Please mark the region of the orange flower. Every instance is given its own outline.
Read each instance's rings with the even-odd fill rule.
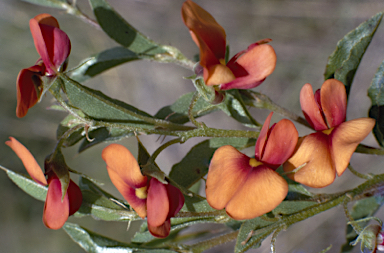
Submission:
[[[294,125],[291,121],[284,119],[269,128],[270,121],[273,113],[270,113],[263,126],[256,144],[255,151],[255,158],[251,158],[241,153],[233,147],[228,145],[220,147],[214,154],[210,164],[206,185],[206,194],[207,200],[211,207],[217,209],[221,209],[225,208],[228,215],[237,220],[250,219],[257,217],[272,210],[284,200],[288,191],[288,184],[275,170],[291,156],[297,143],[298,133]]]
[[[59,29],[59,24],[55,18],[48,14],[41,14],[30,20],[30,27],[35,46],[41,58],[36,63],[34,66],[21,70],[17,78],[17,106],[16,113],[17,117],[24,117],[27,113],[28,109],[34,106],[39,99],[43,88],[41,77],[46,76],[55,76],[61,68],[65,69],[65,64],[70,52],[71,46],[70,41],[66,33]]]
[[[237,54],[227,63],[225,63],[226,43],[226,35],[224,30],[209,13],[191,0],[186,0],[182,7],[182,17],[185,24],[189,29],[193,40],[200,49],[200,64],[203,68],[203,75],[206,85],[220,85],[220,90],[239,89],[248,89],[253,88],[261,84],[265,79],[269,75],[274,71],[276,63],[276,55],[274,50],[271,46],[266,44],[272,40],[264,39],[250,45],[247,49],[242,51]]]
[[[284,164],[284,171],[291,172],[300,167],[296,172],[288,174],[291,179],[308,186],[318,188],[324,187],[332,183],[337,175],[341,176],[346,169],[353,153],[360,142],[368,135],[375,125],[375,120],[370,118],[360,118],[344,122],[346,117],[347,97],[345,87],[341,82],[335,79],[327,79],[321,87],[313,96],[313,90],[310,84],[305,84],[301,90],[300,97],[301,107],[305,117],[310,124],[317,132],[300,138],[298,144],[296,153]]]
[[[104,149],[102,153],[102,159],[106,162],[108,173],[112,182],[119,191],[141,218],[147,217],[148,228],[151,234],[156,237],[163,238],[169,236],[171,225],[170,218],[175,216],[180,210],[184,203],[184,198],[179,189],[169,184],[164,184],[160,182],[155,178],[151,178],[148,183],[148,177],[141,175],[140,167],[136,160],[128,149],[121,145],[117,144],[111,144]]]
[[[5,142],[16,154],[21,160],[27,171],[34,181],[44,186],[48,185],[48,189],[43,214],[43,221],[46,226],[51,229],[58,229],[62,227],[70,215],[74,214],[80,207],[82,202],[82,194],[80,189],[71,179],[64,198],[62,198],[62,192],[60,180],[54,172],[46,167],[46,172],[49,180],[47,181],[43,172],[33,156],[25,146],[24,146],[14,138],[10,136],[10,140]]]

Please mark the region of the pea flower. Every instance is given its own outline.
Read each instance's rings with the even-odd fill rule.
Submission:
[[[160,182],[155,178],[149,179],[141,174],[140,167],[138,163],[130,151],[123,146],[118,144],[111,144],[104,149],[102,153],[102,159],[106,162],[108,173],[112,182],[125,199],[142,219],[147,217],[148,229],[153,236],[160,238],[164,238],[169,235],[171,226],[170,218],[175,216],[180,210],[184,204],[184,198],[179,189],[169,184],[164,184]]]
[[[298,137],[298,133],[294,125],[291,121],[284,119],[273,125],[269,128],[270,121],[273,113],[270,113],[265,122],[260,132],[255,149],[255,158],[251,158],[241,153],[236,149],[229,145],[223,146],[216,150],[210,164],[206,184],[206,197],[210,206],[216,209],[221,209],[225,208],[228,215],[237,220],[250,219],[260,216],[272,210],[280,204],[286,196],[288,191],[288,184],[275,170],[291,156],[295,148]]]
[[[186,0],[182,7],[182,17],[185,24],[190,31],[192,38],[200,50],[200,64],[203,68],[203,77],[206,85],[219,85],[221,90],[238,89],[250,89],[258,86],[274,71],[276,63],[276,55],[272,46],[265,44],[271,41],[270,39],[264,39],[252,44],[245,50],[238,53],[226,63],[225,61],[226,47],[226,34],[224,30],[209,13],[191,0]]]
[[[58,229],[62,227],[70,215],[74,214],[80,207],[82,202],[82,194],[80,189],[71,179],[64,197],[62,199],[62,189],[60,181],[56,174],[49,168],[51,164],[46,164],[46,172],[48,180],[46,178],[40,167],[33,156],[27,148],[14,138],[10,136],[10,140],[6,141],[6,143],[16,154],[20,158],[28,173],[34,181],[44,186],[48,185],[48,189],[43,214],[43,222],[45,226],[51,229]]]
[[[35,65],[21,70],[18,75],[16,83],[17,85],[17,104],[16,113],[17,117],[24,117],[27,113],[28,109],[34,106],[38,101],[41,95],[43,88],[42,76],[55,76],[60,71],[65,70],[66,66],[66,60],[69,55],[71,47],[70,41],[66,33],[59,29],[59,25],[56,19],[52,16],[48,14],[40,14],[30,20],[30,28],[36,49],[41,58],[37,61]]]
[[[302,110],[306,119],[316,132],[299,139],[297,150],[293,156],[283,165],[284,171],[289,172],[288,177],[298,182],[311,187],[318,188],[324,187],[332,183],[337,175],[341,176],[346,169],[353,153],[358,145],[371,131],[375,124],[375,120],[370,118],[359,118],[345,122],[346,117],[347,97],[345,87],[342,82],[335,79],[328,79],[323,83],[322,87],[313,94],[312,86],[308,83],[303,86],[300,93],[300,101]]]

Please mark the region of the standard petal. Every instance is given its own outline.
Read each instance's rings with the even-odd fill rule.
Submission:
[[[16,154],[21,160],[25,167],[29,175],[31,176],[33,180],[42,185],[47,185],[47,181],[40,167],[37,162],[33,156],[29,151],[29,150],[13,137],[9,137],[10,140],[6,141],[5,144],[9,146]]]
[[[314,97],[312,86],[308,83],[302,87],[300,94],[300,100],[301,108],[305,117],[308,122],[316,131],[320,131],[328,129],[328,127],[323,117],[322,112],[319,107]]]
[[[255,157],[260,161],[262,158],[264,153],[265,145],[265,144],[267,140],[267,136],[269,129],[270,122],[273,114],[273,112],[271,112],[266,119],[259,134],[255,147]]]
[[[117,174],[125,183],[129,185],[133,188],[139,188],[143,187],[147,185],[147,177],[142,175],[140,168],[138,163],[132,154],[128,149],[123,146],[119,144],[111,144],[105,148],[102,152],[102,158],[106,163],[109,170],[114,170]]]
[[[236,192],[244,183],[247,178],[247,176],[252,167],[249,164],[250,158],[231,146],[225,145],[216,150],[210,164],[206,184],[206,197],[210,206],[216,209],[223,209]]]
[[[219,63],[219,59],[225,59],[226,45],[226,36],[225,31],[208,12],[192,1],[188,0],[183,3],[182,8],[182,17],[185,24],[193,34],[192,33],[192,37],[200,49],[200,59],[201,65],[208,68],[212,61]]]
[[[287,119],[283,119],[273,126],[275,127],[270,131],[265,148],[261,161],[269,166],[274,169],[275,169],[285,162],[289,158],[290,158],[294,151],[298,140],[298,132],[295,126],[291,121]]]
[[[347,96],[345,87],[343,83],[335,79],[327,79],[323,84],[320,91],[320,96],[322,109],[327,121],[329,128],[332,128],[339,125],[346,120],[347,100]]]
[[[150,181],[148,190],[147,205],[147,221],[151,226],[156,227],[161,226],[166,220],[169,213],[169,209],[170,205],[167,190],[164,184],[163,184],[153,177]]]
[[[46,226],[51,229],[60,229],[64,224],[67,220],[69,215],[69,203],[68,194],[66,193],[63,200],[62,199],[61,185],[59,179],[56,177],[54,177],[49,180],[49,185],[43,213],[43,221]]]
[[[137,196],[136,197],[136,192],[134,188],[131,187],[122,180],[119,176],[114,170],[107,167],[108,173],[111,180],[114,185],[124,198],[136,212],[141,218],[145,218],[147,215],[147,208],[146,203],[147,199],[146,198],[142,199]]]
[[[231,69],[236,78],[236,79],[230,82],[219,85],[221,90],[236,89],[248,89],[253,88],[261,84],[265,79],[268,76],[274,71],[276,64],[276,54],[272,46],[265,44],[255,46],[251,45],[247,51],[235,62],[230,61],[226,66]]]
[[[82,193],[78,185],[76,184],[71,180],[70,181],[67,191],[69,202],[69,215],[73,215],[74,213],[78,211],[82,203]]]
[[[155,227],[157,226],[152,226],[148,221],[148,229],[152,235],[158,238],[164,238],[168,236],[170,232],[171,227],[171,223],[169,219],[168,218],[162,225]]]
[[[330,147],[332,156],[338,176],[342,175],[349,163],[351,157],[356,148],[361,141],[363,141],[372,130],[375,124],[375,120],[371,118],[360,118],[345,122],[341,124],[332,131],[330,135]]]
[[[34,66],[27,69],[23,69],[19,72],[16,83],[17,93],[17,101],[16,116],[20,118],[25,116],[27,113],[29,108],[33,107],[37,103],[39,99],[38,95],[37,90],[42,84],[41,78],[40,66]]]
[[[226,212],[233,218],[237,220],[251,219],[259,216],[271,211],[283,201],[288,192],[288,184],[278,173],[264,165],[262,165],[253,169],[248,175],[246,180],[238,190],[235,195],[231,198],[226,207]]]
[[[290,179],[305,185],[316,188],[321,188],[330,185],[334,180],[336,176],[336,172],[333,166],[332,158],[329,149],[328,136],[320,132],[317,132],[301,138],[299,139],[295,153],[283,166],[284,172],[291,172],[301,166],[304,166],[296,172],[287,174]]]

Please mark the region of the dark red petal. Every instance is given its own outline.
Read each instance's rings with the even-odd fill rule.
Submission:
[[[56,176],[56,178],[50,178],[49,185],[43,213],[43,221],[46,226],[51,229],[60,229],[64,224],[67,220],[69,215],[69,203],[68,194],[66,193],[63,200],[62,199],[61,185],[59,180]]]
[[[246,180],[236,192],[236,193],[230,200],[226,206],[227,213],[233,218],[237,220],[252,219],[271,211],[283,201],[288,192],[288,184],[278,173],[264,165],[261,165],[251,170]]]
[[[149,184],[147,202],[147,222],[152,226],[157,227],[163,225],[166,220],[168,216],[170,209],[170,202],[169,202],[167,190],[164,184],[163,184],[156,179],[152,177]]]
[[[165,238],[169,235],[171,227],[171,223],[169,219],[164,222],[164,223],[159,226],[154,226],[147,222],[148,224],[148,229],[152,235],[158,238]]]
[[[9,146],[16,154],[21,160],[25,167],[28,173],[32,178],[33,180],[42,185],[47,185],[47,181],[45,177],[43,172],[35,159],[28,149],[13,137],[9,137],[10,140],[6,141],[5,144]]]
[[[228,146],[223,146],[216,150],[210,164],[206,184],[206,197],[210,206],[216,209],[222,209],[226,206],[228,202],[243,184],[247,179],[247,177],[252,167],[249,163],[250,158],[231,146],[227,145]]]
[[[67,191],[69,202],[69,215],[73,215],[74,213],[78,211],[82,203],[82,193],[78,185],[76,184],[71,180],[70,181]]]
[[[275,127],[270,131],[265,148],[261,161],[269,166],[274,169],[275,169],[285,162],[289,158],[290,158],[294,151],[298,140],[298,132],[295,127],[293,123],[289,120],[283,119],[273,126]]]
[[[273,112],[271,112],[266,119],[259,134],[255,147],[255,156],[259,161],[262,159],[264,151],[266,140],[267,142],[267,134],[269,130],[269,127],[272,115],[273,115]]]
[[[321,106],[324,114],[326,118],[329,128],[332,128],[341,124],[346,119],[347,99],[346,91],[345,87],[343,83],[335,79],[327,79],[323,84],[320,91]]]
[[[165,185],[167,191],[169,202],[169,212],[167,218],[168,219],[173,217],[180,211],[184,204],[184,202],[185,200],[183,195],[179,189],[174,186],[170,184],[166,184],[168,185]]]
[[[300,94],[300,102],[303,113],[305,117],[308,122],[316,131],[320,131],[328,129],[328,127],[323,117],[322,112],[319,107],[319,106],[314,97],[312,86],[308,83],[302,87]]]

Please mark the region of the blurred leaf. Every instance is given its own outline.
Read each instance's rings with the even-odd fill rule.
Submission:
[[[7,174],[7,175],[18,187],[31,196],[41,201],[45,201],[47,192],[47,187],[44,186],[39,184],[32,179],[27,177],[23,175],[12,171],[1,166],[1,167]]]
[[[117,241],[103,236],[95,233],[80,226],[79,225],[67,222],[63,227],[65,231],[71,238],[74,241],[82,247],[86,252],[95,253],[121,253],[125,252],[140,253],[148,252],[165,253],[176,252],[171,250],[159,249],[139,248],[139,247]]]
[[[356,201],[351,210],[350,213],[353,219],[357,220],[373,216],[379,209],[384,203],[384,196],[379,195]],[[357,238],[357,234],[354,230],[351,225],[346,225],[346,243],[342,245],[341,253],[348,253],[352,252],[355,247],[350,244]],[[369,222],[360,222],[359,225],[364,228]]]
[[[89,0],[93,10],[98,22],[103,30],[113,39],[118,43],[132,51],[138,54],[147,55],[151,55],[168,53],[162,47],[146,37],[139,32],[121,17],[106,1],[102,0]]]
[[[272,212],[275,216],[286,215],[293,214],[298,212],[306,208],[314,205],[318,203],[311,201],[284,201],[278,205]]]
[[[175,123],[182,124],[189,122],[188,110],[191,103],[194,92],[193,92],[182,95],[174,104],[162,108],[157,112],[155,116],[156,118],[165,119],[168,121]],[[193,116],[196,118],[200,117],[220,109],[216,106],[218,105],[213,105],[207,102],[201,97],[200,97],[196,103],[193,109]]]
[[[241,225],[237,239],[235,247],[235,252],[237,253],[246,251],[250,248],[256,248],[260,247],[262,241],[274,231],[277,227],[271,226],[272,222],[266,221],[258,217],[258,218],[247,220]]]
[[[89,215],[96,219],[108,221],[123,221],[139,219],[138,215],[133,211],[131,211],[129,205],[124,202],[119,201],[120,204],[112,200],[117,200],[113,196],[107,193],[100,188],[95,184],[89,180],[85,178],[81,177],[80,181],[79,186],[82,192],[83,197],[83,201],[81,206],[79,210],[74,215],[78,217]]]
[[[185,203],[180,212],[217,212],[217,210],[212,208],[207,202],[206,200],[198,197],[183,196],[185,197]]]
[[[58,140],[63,137],[64,134],[70,129],[80,124],[79,120],[74,116],[70,114],[62,120],[59,125],[56,132],[57,140]],[[74,145],[78,142],[85,137],[83,133],[84,129],[83,128],[79,128],[79,129],[73,132],[68,136],[65,139],[62,146],[65,147],[69,147]]]
[[[70,77],[74,80],[78,82],[82,82],[103,72],[109,69],[124,63],[140,59],[138,55],[130,50],[123,47],[116,47],[104,51],[100,53],[86,59],[74,70],[70,72]]]
[[[212,138],[208,141],[211,143],[209,143],[211,148],[218,148],[225,145],[230,145],[240,150],[245,148],[254,146],[256,142],[256,139],[242,138],[244,137],[234,138],[218,137],[216,138]]]
[[[377,141],[381,147],[384,147],[384,61],[383,61],[377,71],[374,77],[368,90],[368,95],[371,99],[372,105],[369,111],[369,116],[377,121],[373,130],[373,133]]]
[[[63,9],[67,9],[68,4],[66,0],[23,0],[23,1],[38,5],[55,8]]]
[[[91,142],[85,138],[84,139],[82,143],[81,143],[78,151],[79,153],[84,151],[89,148],[97,144],[104,142],[115,142],[120,140],[124,138],[130,137],[134,135],[133,131],[125,130],[126,129],[110,128],[102,127],[89,131],[88,135],[91,141]]]
[[[67,78],[58,77],[63,83],[65,91],[70,102],[74,107],[79,108],[83,112],[90,117],[101,120],[116,121],[116,122],[127,123],[132,126],[136,126],[138,125],[143,128],[153,128],[153,125],[142,121],[147,119],[153,122],[152,116],[136,108],[121,101],[110,98],[101,92],[84,86],[74,80]]]
[[[188,189],[194,184],[206,175],[208,171],[210,161],[216,148],[211,148],[208,140],[206,140],[194,146],[182,160],[178,163],[173,166],[169,174],[170,178],[175,181],[181,186]]]
[[[336,49],[329,57],[324,76],[325,80],[332,78],[334,78],[340,81],[345,85],[348,97],[350,91],[353,79],[356,71],[364,54],[372,39],[383,17],[383,13],[381,12],[361,24],[355,29],[350,32],[342,39],[337,44]]]
[[[304,200],[313,197],[313,194],[308,191],[304,186],[295,182],[296,183],[292,183],[288,182],[288,193],[286,197],[287,200]]]

